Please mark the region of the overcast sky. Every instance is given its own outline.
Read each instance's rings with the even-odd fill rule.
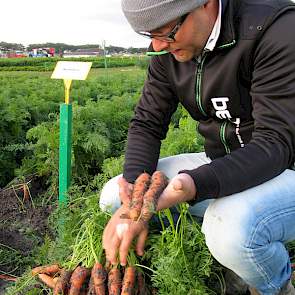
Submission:
[[[106,46],[110,45],[128,47],[147,47],[149,41],[133,32],[126,20],[121,10],[120,0],[51,0],[47,1],[37,0],[31,0],[27,1],[19,0],[1,1],[0,34],[0,41],[17,43],[21,43],[25,45],[36,43],[54,42],[55,43],[65,43],[74,45],[91,44],[101,44],[105,39]]]

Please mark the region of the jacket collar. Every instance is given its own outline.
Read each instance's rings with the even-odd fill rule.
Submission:
[[[241,0],[222,0],[222,16],[221,33],[219,38],[217,42],[217,48],[221,48],[226,47],[236,42],[236,35],[234,23],[237,21],[237,16],[238,12],[241,2]]]

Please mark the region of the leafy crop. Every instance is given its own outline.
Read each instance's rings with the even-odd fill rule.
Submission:
[[[62,81],[56,80],[51,80],[49,74],[23,73],[0,73],[0,130],[1,134],[0,143],[0,187],[4,186],[16,175],[20,176],[35,173],[45,176],[52,175],[56,180],[58,157],[59,105],[63,100],[64,93]],[[143,70],[134,69],[130,70],[112,72],[111,70],[101,72],[93,70],[90,74],[89,80],[81,82],[76,80],[72,87],[71,97],[74,102],[74,134],[73,139],[74,153],[77,167],[76,171],[80,171],[81,165],[92,175],[100,171],[100,166],[105,158],[120,155],[124,147],[124,138],[135,103],[139,95],[145,74]],[[84,152],[92,157],[83,162]],[[85,173],[81,170],[80,174],[85,179]],[[56,183],[50,176],[49,182]],[[93,158],[98,155],[97,161]],[[84,132],[88,132],[85,138]]]
[[[211,256],[206,246],[200,227],[189,214],[187,209],[187,205],[183,204],[179,207],[180,213],[176,225],[169,209],[164,211],[163,215],[167,217],[170,225],[166,228],[162,222],[162,234],[152,236],[149,241],[151,248],[147,254],[151,260],[151,264],[150,268],[153,270],[152,279],[153,286],[158,290],[157,294],[173,294],[177,295],[185,294],[198,295],[211,294],[205,284],[205,278],[211,274],[211,268],[213,261]]]
[[[100,251],[101,235],[105,224],[110,216],[100,211],[98,204],[99,193],[106,181],[122,172],[125,142],[130,119],[139,96],[145,75],[145,70],[136,68],[126,68],[119,70],[92,70],[87,81],[74,81],[71,93],[73,104],[72,167],[72,185],[69,191],[69,206],[56,209],[50,217],[50,225],[54,237],[46,237],[44,243],[35,253],[33,258],[34,264],[44,264],[56,262],[69,267],[81,263],[91,265]],[[4,161],[0,175],[1,187],[16,175],[23,176],[34,173],[47,179],[48,188],[47,193],[53,196],[57,196],[58,179],[59,105],[63,100],[63,86],[61,81],[50,80],[47,73],[4,73],[0,74],[0,103],[1,107],[0,130],[5,135],[0,140],[0,149],[4,155],[0,160]],[[152,271],[151,283],[159,290],[159,294],[211,294],[206,284],[206,279],[212,272],[212,259],[206,247],[199,227],[186,212],[186,208],[182,207],[179,221],[175,226],[167,213],[170,224],[163,226],[161,234],[151,235],[149,241],[150,248],[147,249],[148,266]],[[197,152],[202,150],[202,139],[196,136],[196,124],[180,106],[173,117],[166,139],[162,142],[161,157],[186,152]],[[36,288],[36,282],[27,272],[6,294],[40,294],[40,287]],[[182,139],[175,142],[175,137]],[[48,290],[41,291],[46,294]]]
[[[51,58],[46,58],[42,57],[38,58],[0,58],[0,71],[42,71],[40,72],[48,71],[52,71],[55,66],[57,61],[70,61],[70,60],[86,62],[92,62],[92,68],[105,68],[105,61],[108,68],[112,68],[125,67],[139,65],[145,67],[146,63],[144,62],[142,57],[135,57],[137,56],[129,57],[125,57],[106,57],[106,60],[104,57],[80,58],[61,58],[57,57]]]

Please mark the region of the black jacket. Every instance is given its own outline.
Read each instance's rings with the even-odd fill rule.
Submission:
[[[132,183],[143,170],[151,173],[156,169],[161,141],[166,135],[171,117],[179,102],[185,107],[193,118],[199,122],[199,132],[205,137],[205,153],[212,159],[211,163],[192,170],[184,171],[193,177],[197,190],[197,201],[229,195],[260,184],[276,176],[294,163],[295,137],[295,3],[283,0],[229,0],[224,2],[224,9],[222,17],[221,33],[215,49],[211,52],[205,52],[200,58],[183,63],[177,62],[171,54],[152,57],[142,95],[130,124],[124,169],[124,177]]]

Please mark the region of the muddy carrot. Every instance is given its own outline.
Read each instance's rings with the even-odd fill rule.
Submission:
[[[135,267],[130,266],[126,268],[125,269],[125,270],[122,287],[121,295],[134,295],[135,293],[135,287],[136,275],[136,271]]]
[[[143,203],[143,197],[149,186],[151,177],[148,173],[143,173],[139,175],[134,184],[132,196],[130,212],[129,213],[131,219],[135,221],[138,220],[139,216],[140,216]]]
[[[13,276],[0,274],[0,280],[10,281],[14,282],[17,281],[17,277],[15,277]]]
[[[96,262],[93,267],[91,273],[91,278],[93,281],[95,292],[96,295],[105,295],[106,293],[106,288],[105,284],[107,276],[107,274],[103,266],[98,262]]]
[[[144,276],[142,272],[138,272],[137,275],[137,291],[136,295],[145,295],[147,294],[145,282]]]
[[[93,279],[91,276],[89,283],[87,295],[96,295],[94,287]]]
[[[122,284],[121,273],[119,269],[118,268],[115,268],[111,269],[108,275],[108,289],[109,295],[120,295],[121,293],[121,288]]]
[[[58,277],[57,281],[53,290],[53,295],[63,294],[67,294],[70,286],[70,280],[72,273],[72,271],[69,271],[65,269],[63,269],[62,268],[60,277]]]
[[[160,171],[155,171],[152,176],[151,181],[149,188],[144,195],[143,202],[143,204],[141,214],[141,219],[146,222],[150,220],[152,216],[156,209],[157,201],[161,194],[168,184],[168,179],[164,173]]]
[[[54,275],[60,271],[60,269],[59,265],[55,264],[51,265],[41,266],[39,266],[32,269],[32,275],[43,274]]]
[[[71,277],[70,279],[70,283],[71,285],[69,291],[69,295],[79,295],[81,291],[83,284],[87,278],[90,274],[90,270],[87,268],[80,266],[78,266],[73,272]]]
[[[38,276],[39,280],[47,286],[52,289],[54,288],[55,284],[54,280],[52,279],[54,278],[49,276],[49,275],[42,273],[43,274],[39,273]]]

